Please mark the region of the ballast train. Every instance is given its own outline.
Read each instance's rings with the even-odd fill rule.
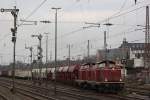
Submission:
[[[110,92],[116,92],[121,91],[124,87],[123,71],[122,66],[116,64],[115,62],[106,60],[108,61],[104,61],[96,63],[88,63],[81,65],[78,64],[70,66],[71,67],[65,66],[57,67],[56,70],[56,78],[57,82],[78,86],[81,88],[87,89],[94,89],[101,92],[105,91]],[[16,73],[16,77],[23,78],[31,78],[31,76],[33,80],[38,80],[40,76],[44,79],[47,79],[51,81],[55,80],[55,68],[48,68],[48,73],[46,76],[46,68],[42,68],[41,72],[41,76],[40,74],[39,76],[39,69],[33,69],[31,74],[31,71],[21,71],[21,70]],[[3,75],[4,73],[2,72],[1,71],[1,75]],[[5,76],[6,76],[6,70],[5,72]]]

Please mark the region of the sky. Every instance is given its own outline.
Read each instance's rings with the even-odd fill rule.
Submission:
[[[41,34],[43,35],[42,41],[43,55],[43,62],[45,62],[46,35],[43,33],[48,33],[48,60],[54,60],[54,51],[55,44],[54,40],[55,32],[55,10],[51,9],[53,7],[58,7],[62,8],[58,11],[58,17],[57,15],[58,23],[58,45],[57,58],[62,60],[68,58],[68,47],[67,45],[71,44],[71,55],[72,59],[77,59],[80,57],[87,56],[87,41],[90,40],[90,55],[94,55],[98,49],[103,49],[103,40],[104,42],[103,35],[104,31],[108,32],[107,33],[107,48],[117,48],[122,42],[123,38],[125,38],[130,42],[144,42],[144,30],[140,30],[136,31],[137,29],[141,29],[143,27],[137,27],[137,25],[145,25],[145,6],[150,4],[150,0],[137,0],[136,6],[134,0],[0,0],[0,8],[11,9],[15,6],[19,9],[18,18],[17,24],[18,24],[17,37],[16,56],[16,60],[28,63],[30,62],[29,55],[30,54],[29,50],[25,49],[25,44],[28,46],[33,46],[34,50],[34,54],[35,56],[37,53],[38,38],[32,38],[31,35],[36,34],[36,35]],[[10,30],[13,26],[13,16],[8,12],[0,13],[0,64],[8,64],[13,61],[13,44],[11,41],[11,37],[12,35]],[[87,23],[99,23],[101,27],[96,27],[82,28],[90,25],[88,24],[84,24]],[[37,21],[37,25],[35,25],[31,22],[24,22],[22,25],[21,19],[29,21]],[[48,20],[52,22],[45,24],[39,21]],[[114,24],[111,26],[107,26],[103,24],[108,23],[108,22]],[[27,24],[33,24],[31,25],[25,25]],[[36,59],[36,56],[33,57]]]

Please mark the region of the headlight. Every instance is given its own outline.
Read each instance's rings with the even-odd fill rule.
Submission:
[[[107,82],[108,81],[106,77],[104,81]]]
[[[121,81],[122,81],[121,77],[120,80]]]

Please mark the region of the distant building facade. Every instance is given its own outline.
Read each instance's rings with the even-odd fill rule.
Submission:
[[[131,66],[135,68],[142,67],[144,67],[144,43],[128,43],[124,37],[123,42],[120,47],[112,49],[107,50],[107,58],[111,60],[115,60],[115,61],[119,60],[121,61],[123,59],[128,60],[130,63],[132,60],[133,65]],[[98,50],[97,53],[97,60],[99,61],[104,59],[105,54],[104,50]]]

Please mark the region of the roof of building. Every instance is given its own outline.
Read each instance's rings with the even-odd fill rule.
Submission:
[[[129,48],[132,50],[144,50],[144,43],[130,43],[126,42],[128,43],[124,43],[118,48],[124,48],[122,47]]]

